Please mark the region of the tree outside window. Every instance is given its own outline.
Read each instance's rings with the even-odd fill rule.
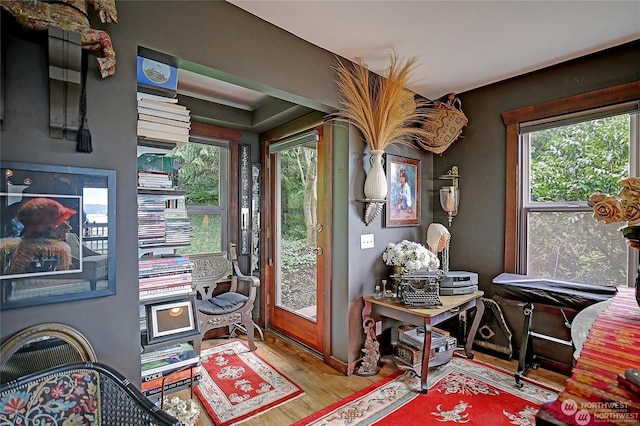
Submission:
[[[522,158],[521,192],[520,225],[520,269],[533,276],[549,276],[585,283],[609,285],[624,285],[629,282],[629,255],[626,243],[615,226],[605,226],[594,219],[592,210],[587,204],[588,197],[594,192],[615,193],[619,191],[618,181],[627,177],[636,169],[636,159],[630,153],[637,152],[638,138],[632,124],[637,118],[637,114],[624,113],[616,115],[580,120],[558,120],[528,131],[525,123],[520,138]]]

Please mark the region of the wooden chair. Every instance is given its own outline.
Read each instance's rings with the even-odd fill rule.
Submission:
[[[209,253],[188,255],[193,267],[192,277],[198,300],[197,299],[198,318],[200,323],[201,335],[194,343],[194,349],[199,352],[201,347],[201,341],[209,330],[228,326],[229,337],[238,329],[246,332],[249,347],[252,351],[256,350],[254,339],[254,330],[257,329],[262,337],[262,330],[252,321],[252,312],[257,292],[260,282],[256,277],[244,275],[239,268],[235,251],[235,246],[233,243],[230,247],[230,259],[227,258],[226,253]],[[220,291],[217,285],[224,282],[230,283],[228,291]]]

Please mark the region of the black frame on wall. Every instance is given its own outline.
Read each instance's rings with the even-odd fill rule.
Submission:
[[[116,294],[116,208],[115,204],[116,172],[111,170],[12,162],[1,162],[0,203],[0,310],[107,296]],[[91,212],[98,212],[105,222],[100,231],[90,220]]]

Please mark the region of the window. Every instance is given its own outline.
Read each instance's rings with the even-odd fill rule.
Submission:
[[[217,145],[198,143],[188,143],[175,148],[170,155],[177,161],[179,168],[179,179],[178,186],[180,190],[185,192],[186,211],[191,223],[191,245],[178,250],[178,254],[188,254],[225,251],[228,239],[227,233],[228,211],[228,181],[229,147],[222,143]]]
[[[619,192],[618,180],[638,171],[638,100],[640,96],[640,82],[634,82],[502,113],[503,120],[507,127],[507,143],[505,241],[504,271],[532,275],[547,275],[574,281],[618,285],[632,284],[638,264],[638,251],[629,251],[616,226],[596,222],[586,202],[590,194],[598,189],[615,195]]]
[[[521,207],[517,218],[521,228],[519,246],[519,270],[534,276],[549,276],[580,282],[609,285],[628,283],[629,277],[635,278],[635,269],[629,273],[628,266],[638,251],[628,249],[625,241],[615,225],[605,226],[593,218],[592,210],[585,202],[593,192],[600,191],[609,194],[616,194],[620,191],[617,181],[636,174],[638,159],[630,153],[638,153],[637,114],[626,112],[627,109],[637,110],[637,105],[633,103],[567,117],[556,117],[538,122],[520,124],[521,175],[520,180]]]

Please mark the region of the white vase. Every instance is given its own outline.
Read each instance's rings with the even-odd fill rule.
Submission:
[[[367,199],[376,199],[381,200],[386,199],[388,191],[387,179],[382,164],[382,155],[385,150],[371,150],[371,167],[366,177],[364,185],[364,194]]]

